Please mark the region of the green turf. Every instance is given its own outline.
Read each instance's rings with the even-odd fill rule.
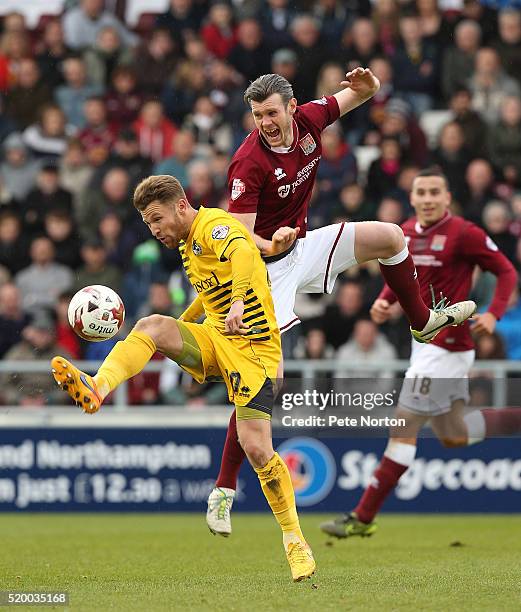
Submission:
[[[304,515],[302,523],[320,568],[312,580],[297,584],[292,583],[283,553],[278,528],[270,515],[234,515],[234,535],[226,540],[209,534],[202,515],[71,515],[1,514],[0,519],[0,590],[64,590],[70,592],[71,610],[139,610],[154,612],[159,610],[270,611],[376,610],[383,612],[398,610],[477,611],[521,610],[521,522],[518,516],[402,516],[385,515],[380,518],[380,530],[372,538],[328,541],[316,528],[325,515]]]

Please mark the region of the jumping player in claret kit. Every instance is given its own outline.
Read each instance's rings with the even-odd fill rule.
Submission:
[[[334,224],[307,233],[307,211],[321,155],[321,132],[340,117],[370,99],[379,90],[379,82],[369,69],[358,68],[347,73],[338,93],[298,106],[291,85],[282,75],[270,74],[261,76],[251,83],[245,92],[244,97],[252,112],[256,127],[246,138],[233,157],[228,174],[229,198],[229,212],[249,229],[266,263],[270,277],[277,321],[282,333],[300,322],[294,311],[296,293],[331,293],[337,276],[351,266],[378,259],[384,279],[397,297],[410,323],[412,335],[421,343],[427,343],[448,326],[461,324],[476,312],[474,301],[462,301],[446,307],[429,309],[423,301],[414,266],[401,228],[395,224],[372,221]],[[231,416],[220,471],[215,486],[208,499],[207,522],[212,532],[226,536],[231,533],[230,509],[234,498],[238,473],[244,456],[237,437],[235,414]],[[278,375],[282,379],[282,361]]]
[[[276,322],[266,267],[249,233],[243,225],[221,209],[192,208],[179,181],[172,176],[152,176],[139,183],[134,194],[134,204],[155,238],[168,248],[179,248],[186,273],[198,296],[179,319],[155,314],[139,320],[126,339],[117,343],[94,376],[89,376],[62,357],[52,358],[52,371],[57,384],[87,412],[94,413],[99,409],[105,397],[122,382],[138,374],[157,351],[176,362],[199,382],[211,379],[224,379],[230,401],[236,406],[237,430],[242,447],[258,476],[263,492],[283,532],[283,543],[294,582],[308,577],[316,570],[313,555],[300,529],[290,475],[285,463],[273,449],[271,438],[271,414],[274,396],[274,385],[281,356],[280,335]],[[191,322],[204,314],[206,318],[202,324]]]
[[[420,171],[413,183],[410,201],[417,214],[405,222],[402,227],[416,266],[423,298],[427,300],[432,292],[438,300],[447,295],[454,299],[466,299],[471,288],[475,265],[494,274],[497,280],[494,296],[487,312],[475,315],[473,327],[466,323],[457,328],[448,327],[429,344],[413,343],[410,365],[406,373],[395,416],[405,420],[405,427],[391,428],[389,441],[383,457],[355,510],[321,524],[322,531],[338,538],[373,535],[377,527],[374,518],[387,497],[415,459],[418,433],[429,419],[434,433],[445,447],[465,446],[492,436],[510,435],[521,431],[521,408],[475,410],[464,414],[469,397],[468,374],[473,364],[475,354],[471,331],[476,334],[492,334],[497,321],[504,313],[517,280],[515,268],[482,229],[460,217],[451,215],[449,209],[451,198],[446,178],[437,168]],[[380,325],[389,319],[391,306],[396,300],[395,294],[387,284],[372,306],[371,314],[374,321]]]

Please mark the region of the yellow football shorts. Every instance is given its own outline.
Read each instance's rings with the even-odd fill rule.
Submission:
[[[271,341],[257,342],[241,337],[227,337],[209,325],[181,321],[177,321],[184,342],[183,351],[175,361],[199,383],[215,380],[224,380],[227,387],[229,400],[237,407],[237,419],[249,419],[256,418],[271,419],[271,406],[259,405],[259,410],[254,407],[254,400],[261,389],[265,389],[266,379],[275,383],[279,363],[281,359],[280,333],[272,334]]]

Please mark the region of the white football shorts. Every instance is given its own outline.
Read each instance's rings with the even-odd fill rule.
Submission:
[[[282,333],[301,322],[294,312],[295,298],[297,293],[331,293],[338,274],[357,263],[354,252],[355,224],[342,222],[308,232],[304,238],[298,239],[295,247],[288,255],[277,261],[266,263],[271,282],[271,290],[278,324]]]
[[[453,401],[461,399],[468,403],[469,395],[468,374],[474,362],[475,350],[459,351],[450,351],[432,344],[422,344],[412,340],[412,349],[409,369],[406,372],[398,403],[403,407],[412,412],[427,416],[436,416],[449,412]]]

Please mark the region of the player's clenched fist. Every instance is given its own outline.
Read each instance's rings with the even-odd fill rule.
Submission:
[[[238,334],[243,335],[247,333],[249,326],[243,323],[242,319],[244,312],[244,302],[241,300],[237,300],[232,305],[225,320],[225,334]]]
[[[383,324],[389,319],[390,315],[390,305],[388,301],[384,299],[376,299],[373,304],[370,310],[370,314],[373,321],[377,324]]]
[[[272,236],[272,247],[270,255],[276,255],[285,251],[290,247],[297,238],[300,230],[300,227],[293,228],[284,226],[277,229]]]

